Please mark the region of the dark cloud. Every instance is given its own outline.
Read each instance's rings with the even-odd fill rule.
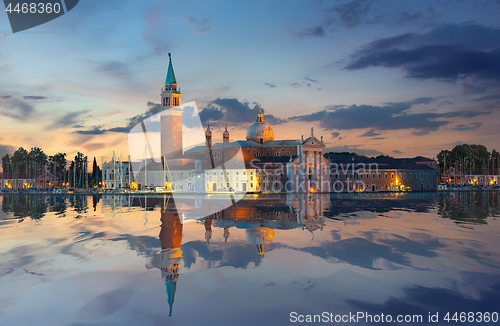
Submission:
[[[318,24],[294,33],[297,37],[325,37],[332,33],[338,27],[353,28],[361,25],[376,24],[395,25],[418,21],[432,20],[436,17],[436,13],[432,7],[428,7],[426,10],[422,11],[409,12],[401,8],[389,7],[383,1],[371,0],[354,0],[345,2],[338,2],[332,7],[327,7],[323,8],[325,18]],[[323,2],[328,5],[332,2]]]
[[[404,153],[399,150],[393,150],[392,153],[397,154],[401,154]]]
[[[23,121],[29,120],[35,111],[33,106],[25,102],[13,97],[9,95],[1,96],[0,105],[0,115],[18,120]]]
[[[128,122],[126,126],[115,127],[107,129],[103,129],[102,126],[94,126],[89,130],[77,130],[73,132],[84,135],[98,135],[103,134],[107,132],[124,133],[128,133],[133,127],[142,121],[160,112],[162,108],[160,104],[149,102],[147,104],[148,109],[142,114],[134,116],[128,120]]]
[[[194,25],[199,33],[202,34],[208,33],[211,29],[210,19],[202,19],[198,20],[192,17],[188,17],[187,20],[190,25]]]
[[[8,153],[10,157],[15,151],[17,149],[13,146],[9,145],[4,145],[0,144],[0,158],[4,157]]]
[[[409,129],[414,130],[414,135],[424,135],[437,130],[441,127],[451,122],[443,119],[460,117],[463,118],[472,118],[481,115],[489,114],[489,112],[461,111],[442,113],[431,112],[413,113],[409,111],[414,105],[430,103],[431,99],[427,98],[421,98],[408,102],[388,103],[384,106],[360,105],[354,105],[347,107],[337,107],[331,112],[328,107],[324,110],[301,116],[291,117],[290,120],[296,120],[309,122],[314,121],[319,121],[321,127],[327,130],[338,130],[361,129],[369,128],[370,130],[362,136],[370,137],[378,135],[375,131],[390,130],[398,130]]]
[[[359,136],[357,137],[373,137],[381,135],[381,134],[375,131],[375,129],[370,129],[370,130]]]
[[[475,123],[471,123],[467,125],[461,124],[451,128],[452,130],[461,132],[468,131],[472,131],[478,129],[482,124],[481,122],[477,122]]]
[[[408,33],[375,41],[368,44],[351,56],[344,68],[348,70],[357,70],[372,67],[402,68],[409,78],[424,79],[433,79],[454,82],[462,80],[466,92],[485,92],[485,87],[500,86],[500,29],[487,27],[470,23],[465,24],[450,24],[437,27],[424,34]]]
[[[335,20],[328,14],[326,18],[320,23],[319,24],[314,26],[294,33],[296,36],[301,37],[325,37],[328,33],[334,31],[331,27]]]
[[[500,100],[500,94],[496,95],[487,96],[479,98],[478,98],[473,101],[477,102],[490,101],[495,101]]]
[[[347,3],[338,5],[333,7],[332,11],[337,13],[340,19],[340,22],[347,27],[354,27],[366,23],[370,20],[368,16],[372,8],[374,1],[368,0],[356,0]]]
[[[277,86],[273,83],[264,83],[264,85],[272,88],[276,87]]]
[[[23,99],[26,100],[35,100],[33,101],[40,100],[44,100],[48,98],[45,96],[23,96]]]
[[[303,79],[313,83],[318,83],[318,80],[306,77],[304,78]]]
[[[331,132],[332,138],[336,138],[340,136],[340,133],[338,132]]]
[[[131,75],[129,69],[128,65],[125,64],[121,62],[115,61],[106,61],[108,62],[99,63],[97,64],[96,69],[97,72],[102,72],[118,78],[123,79],[128,77]]]
[[[215,100],[210,102],[207,107],[200,111],[200,117],[203,124],[207,122],[214,123],[214,125],[218,125],[218,123],[229,122],[234,125],[242,125],[250,123],[254,121],[259,113],[260,105],[254,102],[252,107],[250,107],[250,103],[246,101],[241,102],[235,98],[218,98]],[[278,118],[269,114],[264,114],[264,118],[267,123],[276,125],[286,122],[286,120]],[[265,113],[264,108],[261,112]]]
[[[74,111],[76,112],[71,112],[66,114],[55,120],[49,129],[57,129],[75,125],[80,123],[82,119],[82,115],[88,112],[89,111]]]
[[[93,126],[92,129],[88,130],[77,130],[73,132],[75,133],[85,135],[98,135],[103,134],[107,131],[101,129],[101,126]]]

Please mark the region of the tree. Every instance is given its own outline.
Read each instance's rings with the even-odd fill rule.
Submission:
[[[87,172],[86,166],[87,158],[83,153],[79,152],[75,155],[74,162],[74,168],[77,170],[75,171],[76,177],[76,183],[75,183],[77,187],[83,187],[84,185],[85,179],[84,181],[86,170]]]
[[[67,161],[66,160],[66,153],[61,153],[59,152],[54,155],[50,156],[49,160],[51,167],[51,169],[55,174],[58,178],[60,182],[64,182],[64,177],[66,170]]]
[[[2,168],[3,172],[11,172],[11,160],[9,154],[6,154],[2,159]]]
[[[28,152],[22,147],[19,148],[19,149],[15,151],[13,155],[11,160],[11,164],[12,172],[18,172],[16,173],[22,172],[26,172],[27,165],[26,164],[28,156]]]
[[[97,164],[95,156],[93,162],[92,175],[92,179],[91,183],[96,186],[99,184],[100,178],[100,169],[98,165]]]
[[[30,172],[35,174],[36,175],[40,174],[42,172],[42,168],[47,164],[47,156],[43,151],[43,150],[37,147],[32,147],[27,157],[27,161],[26,163],[29,168]]]

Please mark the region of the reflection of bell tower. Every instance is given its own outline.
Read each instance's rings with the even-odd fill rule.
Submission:
[[[170,314],[171,316],[175,292],[178,278],[180,274],[179,272],[182,258],[181,241],[182,243],[182,229],[183,227],[178,214],[177,211],[169,210],[162,204],[161,211],[161,228],[159,236],[162,250],[160,260],[160,266],[162,273],[162,277],[165,281],[166,289],[168,297],[168,301],[170,308]]]
[[[162,116],[161,117],[161,155],[168,158],[173,156],[178,153],[182,153],[182,114],[183,112],[180,107],[181,103],[181,94],[180,89],[177,89],[177,85],[170,54],[169,52],[169,65],[164,86],[161,91]]]

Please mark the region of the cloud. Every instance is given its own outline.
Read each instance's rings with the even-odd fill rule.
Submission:
[[[297,37],[326,37],[329,32],[333,32],[333,29],[329,27],[331,27],[335,20],[329,15],[327,15],[327,17],[320,23],[319,24],[294,33]]]
[[[406,24],[410,22],[428,20],[433,20],[436,16],[434,9],[430,7],[423,11],[408,12],[405,8],[398,8],[392,4],[389,6],[382,1],[370,0],[353,0],[334,5],[333,7],[328,7],[322,8],[325,17],[320,23],[313,26],[294,33],[297,37],[325,37],[332,33],[337,28],[343,27],[346,28],[353,28],[361,25],[374,24],[383,24],[387,25]],[[320,2],[328,5],[333,2]]]
[[[0,144],[0,158],[4,157],[7,154],[9,154],[9,156],[12,156],[16,149],[14,146],[8,145],[4,145]]]
[[[44,100],[48,98],[45,96],[23,96],[23,100],[31,100],[35,101],[40,100]]]
[[[399,150],[393,150],[392,153],[397,154],[401,154],[404,153]]]
[[[361,105],[352,105],[348,107],[336,106],[332,112],[327,108],[321,111],[301,116],[290,117],[290,120],[295,120],[308,122],[315,121],[319,121],[321,127],[327,130],[338,130],[361,129],[369,128],[370,130],[361,136],[371,137],[379,134],[375,131],[390,130],[400,130],[409,129],[414,130],[414,135],[424,135],[437,130],[441,127],[450,123],[450,121],[441,119],[461,117],[462,118],[471,118],[482,115],[489,114],[489,112],[461,111],[456,111],[444,113],[429,112],[415,113],[409,112],[413,106],[421,103],[426,104],[433,100],[429,98],[420,98],[409,102],[387,103],[383,106]]]
[[[218,122],[230,122],[234,125],[244,125],[254,121],[259,113],[260,105],[254,101],[253,108],[251,108],[249,102],[245,101],[241,102],[235,98],[217,98],[217,99],[208,103],[207,107],[200,111],[200,116],[202,123],[211,122],[215,122],[214,125],[218,125]],[[286,122],[286,120],[278,118],[269,114],[264,114],[264,118],[267,123],[276,125]],[[265,113],[264,109],[261,110]]]
[[[483,124],[480,122],[474,122],[476,123],[471,123],[467,125],[461,124],[451,128],[452,130],[461,132],[468,131],[472,131],[477,129]]]
[[[334,132],[336,131],[332,132],[331,131],[332,139],[336,138],[340,136],[340,133],[338,132]]]
[[[162,108],[160,104],[149,102],[147,104],[148,109],[143,113],[132,117],[126,120],[129,122],[124,126],[114,127],[113,128],[103,129],[101,125],[94,126],[89,130],[77,130],[73,132],[82,135],[98,135],[103,134],[108,132],[123,133],[128,133],[131,129],[133,127],[137,124],[146,119],[160,112]]]
[[[167,43],[166,39],[169,33],[164,30],[164,22],[165,18],[162,12],[161,8],[154,7],[150,9],[143,17],[146,23],[145,28],[143,33],[143,37],[144,41],[150,44],[156,56],[161,56],[168,52],[169,48],[169,44]]]
[[[361,148],[358,147],[362,145],[346,145],[342,146],[338,146],[326,147],[323,152],[325,153],[332,152],[353,152],[359,154],[359,155],[374,156],[384,154],[378,150]]]
[[[198,20],[190,16],[187,19],[188,23],[195,26],[199,34],[204,34],[208,33],[211,29],[210,19],[202,19]]]
[[[34,114],[35,110],[33,106],[27,103],[8,95],[0,97],[0,115],[18,120],[23,121],[29,120],[33,114]]]
[[[108,62],[98,63],[95,69],[98,72],[103,72],[110,75],[120,79],[128,78],[131,74],[128,65],[125,64],[121,62],[115,61],[106,61]]]
[[[492,83],[498,86],[500,79],[500,29],[492,28],[470,23],[441,25],[423,34],[409,33],[373,41],[354,53],[348,60],[344,68],[348,70],[358,70],[373,67],[400,68],[404,70],[408,78],[423,79],[432,79],[453,82],[461,80],[466,82],[462,85],[467,91],[478,92],[483,90],[485,83]]]
[[[101,129],[101,126],[93,126],[92,129],[88,130],[77,130],[73,132],[75,133],[85,135],[98,135],[103,134],[107,131]]]
[[[381,135],[380,133],[376,132],[375,133],[375,129],[370,129],[370,130],[359,136],[357,137],[373,137]]]
[[[277,86],[273,83],[264,83],[264,85],[272,88],[276,87]]]
[[[80,123],[82,119],[81,116],[82,115],[88,112],[88,111],[84,110],[86,111],[77,111],[68,113],[59,118],[55,120],[51,126],[50,125],[49,129],[54,129],[65,128],[71,126],[73,126]]]
[[[354,27],[364,23],[368,23],[368,15],[372,9],[373,1],[361,0],[357,0],[346,3],[338,5],[332,8],[332,11],[337,13],[343,25],[347,27]]]
[[[318,80],[317,80],[310,78],[307,77],[303,78],[303,79],[313,83],[318,83]]]

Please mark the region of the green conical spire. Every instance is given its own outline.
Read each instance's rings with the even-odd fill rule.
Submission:
[[[168,302],[170,310],[169,312],[169,316],[171,316],[172,312],[173,303],[174,301],[174,297],[176,289],[176,282],[165,282],[167,294],[168,294]]]
[[[165,82],[165,84],[177,84],[175,76],[171,59],[171,55],[170,53],[168,54],[169,58],[169,65]]]

